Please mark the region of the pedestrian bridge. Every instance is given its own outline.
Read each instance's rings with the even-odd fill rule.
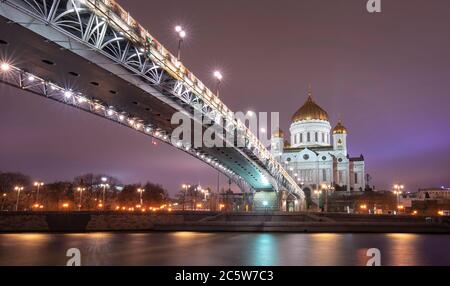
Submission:
[[[234,113],[190,71],[127,12],[113,0],[6,0],[0,2],[0,46],[3,63],[0,78],[1,82],[72,106],[108,119],[169,144],[195,157],[221,172],[242,188],[260,193],[277,192],[278,202],[268,205],[264,200],[264,208],[278,208],[283,205],[281,200],[294,197],[297,211],[305,207],[305,197],[302,190],[244,123],[234,117]],[[193,119],[196,112],[214,122],[223,122],[223,134],[234,134],[229,138],[237,138],[243,142],[242,147],[199,147],[171,140],[171,135],[176,126],[171,124],[171,116],[179,110]]]

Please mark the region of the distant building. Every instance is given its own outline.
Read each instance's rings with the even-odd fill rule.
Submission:
[[[349,192],[362,192],[365,188],[365,164],[363,155],[356,157],[351,157],[347,152],[347,137],[348,131],[340,120],[332,130],[327,112],[314,102],[311,90],[309,90],[307,100],[301,108],[293,115],[290,130],[290,142],[285,140],[283,131],[279,130],[272,135],[271,142],[271,151],[274,157],[279,161],[302,188],[307,196],[312,196],[314,190],[319,189],[322,184],[333,185],[337,191]]]
[[[429,188],[425,189],[419,189],[419,191],[417,195],[417,199],[420,200],[450,200],[450,188]]]

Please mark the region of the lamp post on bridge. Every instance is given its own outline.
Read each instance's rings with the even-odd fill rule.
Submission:
[[[216,88],[215,93],[216,91],[216,96],[219,97],[220,87],[220,86],[222,82],[223,76],[221,72],[219,71],[215,71],[213,74],[213,75],[216,80]]]
[[[213,74],[213,75],[216,80],[216,87],[215,92],[218,99],[219,97],[220,91],[220,87],[223,77],[222,73],[221,72],[216,70]],[[220,172],[218,169],[217,174],[217,193],[220,193]]]
[[[179,26],[179,25],[175,27],[175,30],[178,36],[178,43],[177,56],[177,60],[180,61],[181,59],[181,49],[183,41],[186,36],[186,33],[181,26]]]

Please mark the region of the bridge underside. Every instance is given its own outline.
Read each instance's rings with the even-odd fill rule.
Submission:
[[[0,40],[1,56],[6,58],[14,65],[60,86],[82,92],[87,97],[97,100],[105,105],[116,107],[148,123],[169,134],[177,127],[170,123],[172,115],[180,109],[187,106],[176,98],[161,100],[162,95],[155,90],[152,94],[98,65],[98,61],[102,61],[102,65],[110,65],[112,70],[117,70],[117,64],[104,57],[94,56],[91,63],[83,57],[51,41],[16,23],[12,23],[0,15]],[[261,184],[261,176],[264,176],[259,166],[248,157],[243,155],[241,150],[233,148],[198,148],[196,151],[211,157],[217,158],[219,162],[240,176],[255,190],[268,188]],[[95,53],[86,47],[85,53]]]

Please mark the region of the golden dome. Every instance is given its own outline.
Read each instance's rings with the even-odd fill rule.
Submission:
[[[281,129],[277,129],[277,130],[273,132],[272,136],[278,138],[284,138],[284,133]]]
[[[307,120],[321,120],[328,121],[328,116],[327,112],[318,105],[316,104],[312,98],[312,94],[310,89],[308,92],[308,98],[306,102],[303,106],[299,108],[292,118],[292,122],[295,122]]]
[[[341,121],[340,120],[336,126],[333,130],[333,134],[347,134],[347,130],[344,125],[343,125]]]

